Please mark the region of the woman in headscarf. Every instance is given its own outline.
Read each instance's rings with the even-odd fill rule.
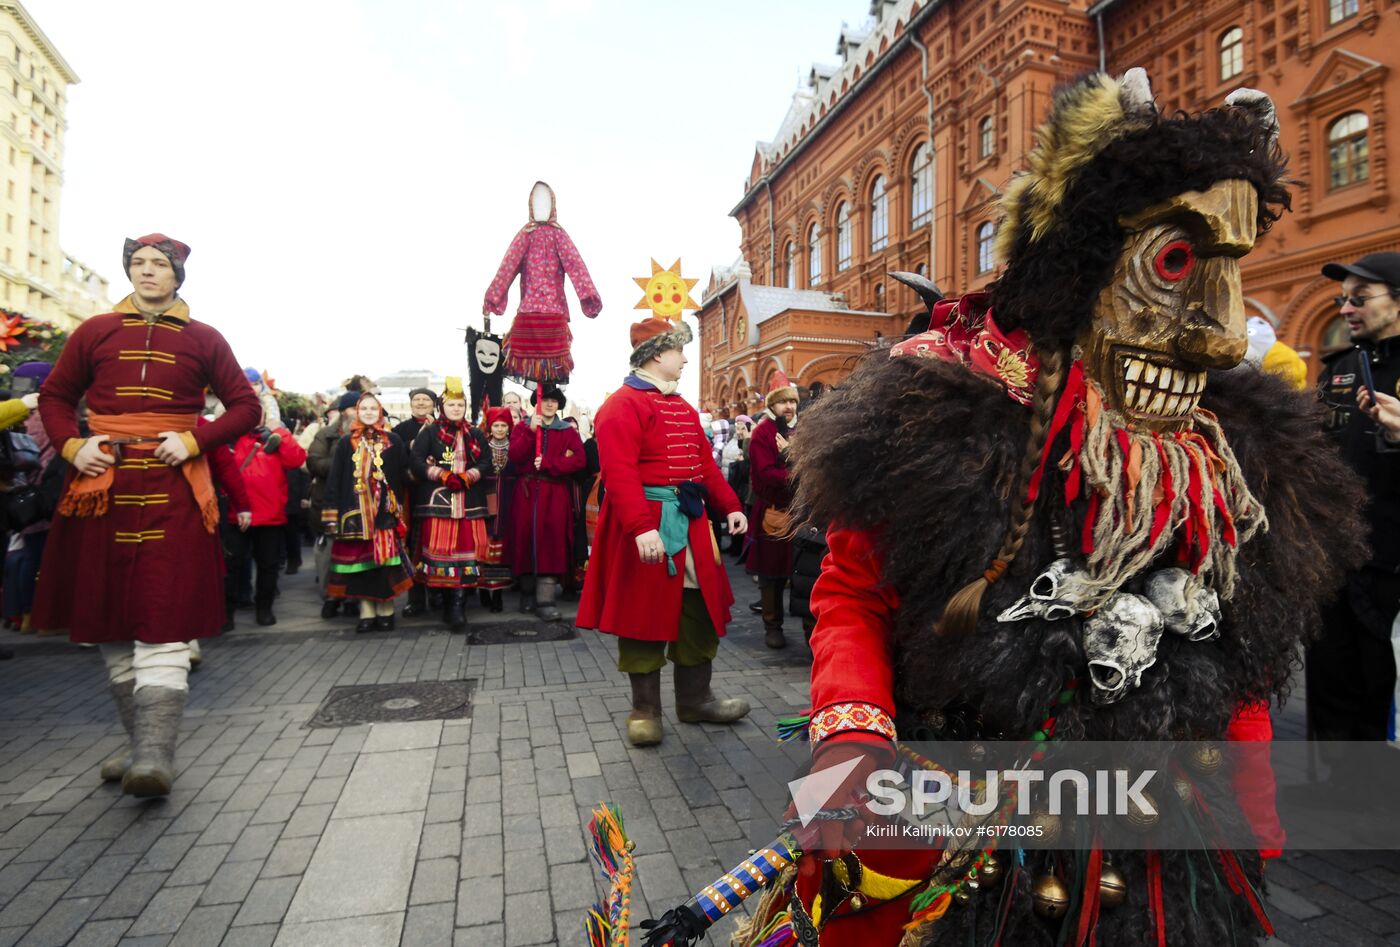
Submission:
[[[484,435],[470,424],[467,401],[460,378],[448,377],[442,394],[440,418],[424,426],[412,448],[412,468],[414,475],[413,517],[418,522],[417,581],[444,592],[444,619],[452,632],[465,632],[467,590],[480,584],[482,560],[489,540],[486,527],[488,490],[484,479],[491,470],[491,454]]]
[[[412,585],[413,577],[403,540],[407,532],[401,498],[407,485],[408,457],[402,441],[385,427],[383,407],[372,393],[361,394],[349,434],[336,442],[324,497],[323,524],[333,539],[328,592],[330,598],[358,600],[360,618],[356,632],[394,629],[394,599]]]
[[[510,407],[488,408],[483,415],[487,436],[487,446],[490,459],[485,481],[488,491],[488,545],[482,559],[482,571],[479,585],[482,605],[499,614],[503,609],[503,590],[509,588],[514,580],[511,570],[504,562],[504,537],[509,529],[511,496],[515,477],[509,458],[510,440],[515,421]]]

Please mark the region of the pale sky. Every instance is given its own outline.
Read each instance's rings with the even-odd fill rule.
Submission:
[[[359,371],[374,376],[412,367],[467,374],[461,327],[480,324],[483,295],[511,238],[526,219],[529,187],[543,178],[558,194],[559,221],[574,238],[605,303],[597,320],[583,318],[572,290],[576,398],[596,405],[626,374],[628,325],[648,314],[633,308],[642,295],[631,277],[649,275],[652,256],[667,267],[679,256],[698,302],[712,265],[729,265],[738,253],[739,227],[727,214],[741,196],[756,140],[773,137],[811,61],[832,61],[841,21],[862,22],[869,0],[711,0],[703,4],[665,0],[543,0],[530,4],[409,0],[197,0],[157,6],[109,0],[24,0],[27,8],[83,80],[70,89],[60,236],[63,248],[111,279],[113,303],[130,291],[119,260],[123,238],[160,230],[192,245],[184,294],[195,316],[222,330],[242,363],[270,371],[283,389],[310,392]],[[693,344],[682,392],[698,392],[698,358]]]

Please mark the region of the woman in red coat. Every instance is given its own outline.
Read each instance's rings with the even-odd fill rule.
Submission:
[[[712,662],[729,619],[733,597],[705,510],[707,504],[725,516],[732,534],[742,534],[748,525],[739,503],[716,464],[695,410],[675,390],[685,359],[681,347],[692,338],[688,327],[652,318],[632,326],[633,372],[599,410],[595,422],[605,493],[576,624],[619,636],[619,670],[630,675],[634,706],[628,722],[628,740],[635,746],[653,745],[661,740],[660,672],[668,657],[674,663],[677,715],[684,722],[734,722],[749,713],[744,700],[715,698],[710,688]]]
[[[572,477],[586,465],[586,455],[578,432],[557,415],[567,402],[563,393],[556,387],[547,387],[531,399],[540,409],[527,424],[517,425],[512,433],[509,456],[512,467],[519,472],[515,482],[505,553],[511,572],[520,579],[522,592],[521,611],[535,610],[539,617],[550,622],[562,617],[555,604],[560,578],[572,570],[574,521]],[[542,451],[536,456],[537,432],[541,432]]]
[[[228,572],[225,578],[225,602],[228,619],[232,621],[235,613],[237,578],[247,557],[251,555],[256,563],[257,576],[254,600],[257,625],[264,626],[277,624],[272,608],[276,592],[284,534],[288,489],[287,472],[305,464],[306,452],[285,427],[270,429],[264,426],[240,437],[230,450],[250,500],[251,524],[245,531],[239,527],[236,509],[228,514],[227,523],[235,528],[222,531]]]
[[[783,648],[786,644],[783,629],[783,590],[792,573],[792,545],[788,533],[787,510],[794,494],[789,478],[787,458],[788,440],[796,423],[798,394],[784,374],[778,373],[765,401],[771,417],[764,418],[754,429],[749,448],[753,519],[756,525],[747,561],[747,572],[759,578],[763,621],[765,626],[765,642],[769,648]]]

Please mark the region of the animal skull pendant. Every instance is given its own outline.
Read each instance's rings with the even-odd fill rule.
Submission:
[[[1082,644],[1088,666],[1093,703],[1101,705],[1114,704],[1140,683],[1143,672],[1155,663],[1158,644],[1164,629],[1163,616],[1147,598],[1132,593],[1118,592],[1083,623]]]
[[[1033,618],[1055,621],[1078,616],[1083,610],[1083,606],[1092,596],[1095,590],[1086,574],[1077,570],[1073,562],[1066,557],[1054,561],[1032,582],[1028,593],[999,614],[998,621],[1008,623]]]
[[[1145,582],[1144,593],[1161,614],[1168,631],[1186,637],[1193,642],[1205,642],[1220,637],[1221,614],[1218,594],[1207,586],[1198,578],[1179,568],[1169,568],[1153,573]]]

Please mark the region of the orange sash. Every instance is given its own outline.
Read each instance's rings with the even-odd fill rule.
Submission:
[[[114,437],[156,437],[163,431],[193,431],[197,424],[197,415],[190,413],[165,413],[150,412],[103,416],[95,414],[88,415],[89,426],[94,435],[106,435]],[[58,506],[61,515],[80,517],[99,517],[107,513],[110,491],[115,479],[115,464],[93,478],[76,472]],[[208,533],[216,532],[219,519],[218,505],[206,457],[202,454],[185,461],[180,468],[200,509],[203,524]],[[112,447],[105,443],[100,446],[108,454],[112,454]]]

